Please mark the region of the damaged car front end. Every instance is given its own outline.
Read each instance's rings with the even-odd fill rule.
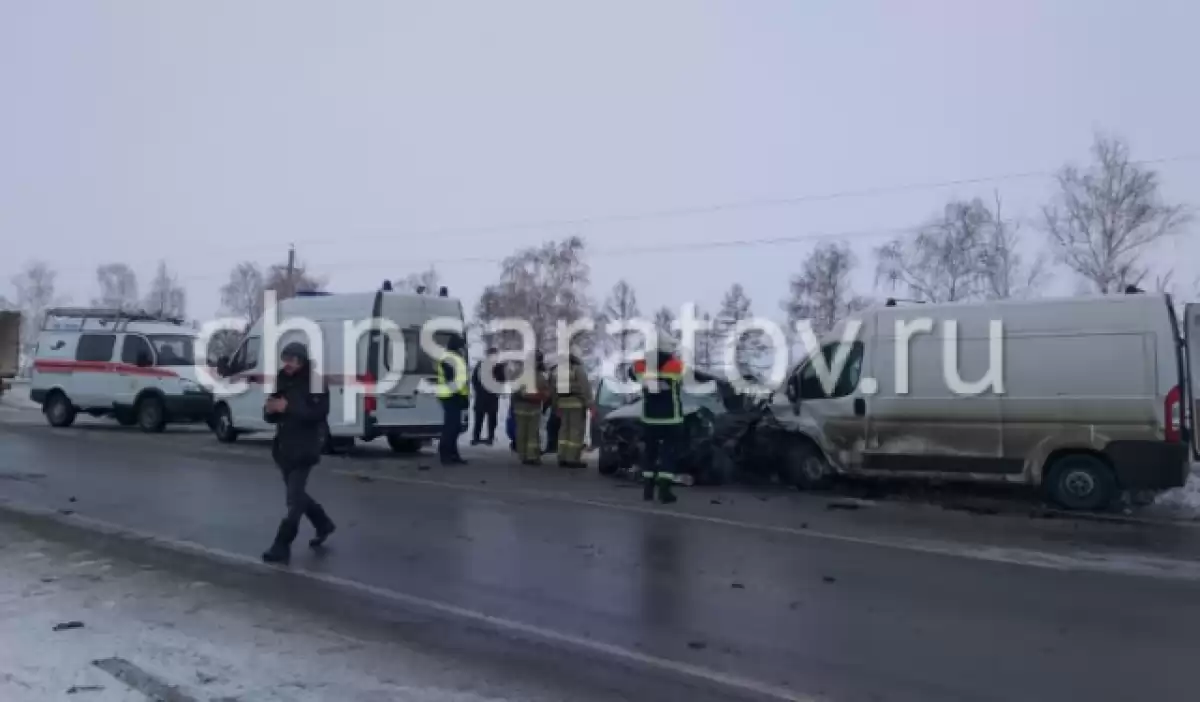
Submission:
[[[677,468],[677,482],[683,484],[717,485],[754,477],[762,470],[762,448],[753,431],[769,410],[769,402],[753,394],[740,393],[730,382],[698,371],[695,379],[700,383],[711,383],[709,392],[687,392],[683,393],[684,427],[685,437]],[[608,408],[598,425],[599,470],[602,474],[636,478],[644,448],[642,437],[641,400],[637,395],[615,408]]]

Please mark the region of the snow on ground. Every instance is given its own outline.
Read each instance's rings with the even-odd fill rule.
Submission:
[[[147,699],[92,663],[99,659],[119,658],[197,700],[232,699],[272,702],[303,702],[307,700],[469,702],[538,698],[537,693],[497,697],[495,686],[454,665],[399,644],[362,640],[319,624],[298,610],[280,608],[205,582],[195,582],[152,568],[40,540],[17,528],[0,525],[0,698],[6,702],[41,702],[66,696],[91,702],[133,702]],[[55,626],[70,621],[82,622],[84,627],[55,631]]]
[[[10,381],[10,386],[4,390],[3,394],[0,394],[0,409],[36,410],[40,409],[40,405],[33,402],[29,399],[29,391],[30,387],[27,381]]]
[[[1192,518],[1200,518],[1200,463],[1193,463],[1190,477],[1186,486],[1165,492],[1156,499],[1154,507],[1157,511],[1166,511],[1176,516]]]

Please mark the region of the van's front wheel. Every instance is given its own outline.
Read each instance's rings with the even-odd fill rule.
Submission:
[[[238,439],[238,433],[235,427],[230,408],[226,404],[222,404],[217,407],[212,428],[217,440],[222,443],[232,443]]]
[[[821,490],[829,487],[833,481],[833,469],[818,447],[809,440],[792,440],[785,450],[779,470],[779,479],[785,484],[793,485],[802,490]]]
[[[1098,457],[1086,454],[1069,454],[1058,458],[1049,466],[1045,486],[1048,497],[1055,503],[1068,510],[1091,511],[1101,510],[1109,506],[1116,495],[1117,489],[1116,480],[1110,467]]]

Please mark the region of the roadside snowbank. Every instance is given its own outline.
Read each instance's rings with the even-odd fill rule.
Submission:
[[[67,546],[41,541],[14,527],[0,526],[0,685],[0,698],[8,702],[42,702],[76,693],[92,702],[114,702],[144,698],[93,663],[107,658],[198,700],[225,699],[289,702],[329,700],[382,700],[436,702],[493,702],[506,699],[535,699],[542,696],[530,689],[495,697],[495,686],[459,666],[398,644],[363,640],[326,628],[298,611],[278,609],[239,593],[125,561],[114,561],[87,551],[72,552]],[[65,622],[81,622],[83,627],[54,630]]]
[[[1190,478],[1185,486],[1164,493],[1157,498],[1154,506],[1156,510],[1169,512],[1176,516],[1192,518],[1200,518],[1200,464],[1193,463]]]
[[[29,399],[30,384],[26,381],[20,380],[15,381],[10,381],[9,387],[4,390],[3,394],[0,394],[0,407],[24,410],[40,410],[40,406]]]

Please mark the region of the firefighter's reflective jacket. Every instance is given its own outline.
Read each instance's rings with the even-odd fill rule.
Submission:
[[[636,360],[629,371],[633,378],[642,384],[642,421],[648,424],[681,424],[685,420],[682,405],[682,386],[684,371],[683,363],[673,355],[664,355],[659,357],[657,367],[648,369],[646,360]]]

